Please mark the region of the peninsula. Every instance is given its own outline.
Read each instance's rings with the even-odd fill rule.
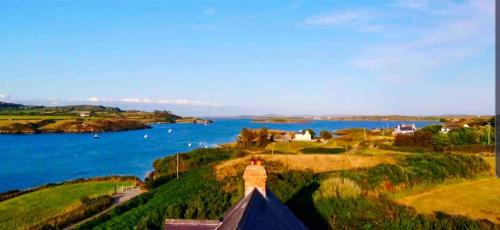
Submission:
[[[157,123],[186,123],[183,117],[176,115],[169,111],[157,111],[149,112],[134,110],[127,111],[116,107],[110,107],[95,105],[74,105],[49,107],[43,106],[34,106],[10,103],[0,102],[0,134],[22,134],[45,133],[85,133],[104,132],[134,130],[152,128],[148,124]],[[197,123],[205,123],[206,120],[198,118],[189,118]]]

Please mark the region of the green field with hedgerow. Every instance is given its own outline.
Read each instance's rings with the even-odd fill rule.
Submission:
[[[0,229],[21,229],[42,227],[46,221],[52,218],[64,215],[89,206],[85,201],[94,202],[111,202],[111,199],[106,200],[104,196],[109,196],[114,192],[115,186],[129,185],[133,185],[133,181],[90,181],[88,182],[74,183],[66,184],[45,188],[5,200],[0,202]],[[88,200],[97,197],[101,197],[100,200]]]

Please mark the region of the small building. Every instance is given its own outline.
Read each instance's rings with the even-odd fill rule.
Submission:
[[[295,140],[296,141],[312,141],[312,137],[311,133],[307,130],[304,132],[295,133],[294,141]]]
[[[448,133],[450,131],[462,128],[469,128],[471,127],[467,124],[463,124],[463,125],[456,123],[451,123],[443,125],[440,132],[444,134]]]
[[[292,141],[293,140],[292,133],[288,132],[276,133],[275,131],[272,135],[272,140],[276,142],[287,143]]]
[[[262,159],[251,159],[250,165],[247,166],[243,174],[245,193],[245,197],[229,210],[225,214],[221,220],[183,220],[167,219],[164,226],[164,230],[231,230],[235,229],[246,230],[254,229],[263,230],[305,230],[307,229],[303,224],[266,186],[267,174]]]
[[[404,134],[404,135],[409,134],[413,134],[417,129],[415,124],[399,124],[401,125],[397,125],[393,133],[393,135]]]
[[[82,117],[87,117],[91,116],[91,112],[87,111],[81,111],[83,112],[79,112],[79,116]]]

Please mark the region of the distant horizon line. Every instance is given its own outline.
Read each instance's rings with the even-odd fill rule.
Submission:
[[[308,118],[313,119],[316,117],[322,118],[329,117],[334,117],[338,118],[345,117],[368,117],[372,116],[379,117],[387,117],[391,116],[404,117],[455,117],[474,116],[487,117],[496,115],[488,114],[432,114],[428,115],[392,114],[281,114],[277,113],[277,114],[270,113],[268,114],[252,114],[230,115],[199,115],[196,117],[217,118],[251,118],[255,117],[268,118],[276,118],[280,117],[293,118]],[[77,104],[54,105],[40,104],[23,104],[22,100],[18,102],[12,101],[0,101],[0,102],[7,103],[18,104],[28,106],[42,106],[47,107],[70,106],[97,106],[112,107],[121,108],[117,105],[108,105],[87,103]],[[155,110],[133,109],[124,109],[124,111],[131,111],[135,110],[142,111],[153,111]],[[175,114],[175,111],[171,111],[171,112]]]

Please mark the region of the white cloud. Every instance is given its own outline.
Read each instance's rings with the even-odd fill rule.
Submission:
[[[92,102],[98,102],[102,101],[100,98],[96,97],[91,97],[87,99],[87,101]]]
[[[12,97],[8,94],[4,94],[0,93],[0,101],[9,101],[11,98]]]
[[[447,4],[448,8],[438,8],[432,5],[427,5],[428,10],[419,13],[418,17],[425,17],[433,22],[429,25],[421,26],[411,33],[404,30],[395,30],[391,32],[402,34],[398,40],[384,39],[380,42],[365,48],[351,61],[353,67],[366,71],[382,81],[397,83],[404,81],[421,79],[432,75],[433,71],[459,64],[483,52],[488,52],[494,42],[494,14],[491,10],[494,6],[494,1],[471,1],[460,4]]]
[[[203,106],[207,106],[218,107],[223,105],[216,102],[211,102],[195,100],[183,99],[161,99],[139,98],[120,98],[116,99],[108,98],[104,98],[92,96],[83,101],[95,103],[104,103],[102,102],[111,103],[116,103],[139,104],[146,104],[169,105],[180,105]],[[67,101],[82,101],[78,99],[70,99]]]
[[[371,17],[371,13],[367,11],[363,10],[348,10],[344,11],[338,11],[327,14],[316,16],[311,17],[304,20],[303,22],[299,23],[299,26],[308,27],[332,27],[339,26],[345,24],[355,23],[359,23],[369,19]]]
[[[392,4],[391,5],[391,6],[404,8],[413,9],[422,9],[427,8],[428,4],[429,4],[429,0],[399,0]]]

